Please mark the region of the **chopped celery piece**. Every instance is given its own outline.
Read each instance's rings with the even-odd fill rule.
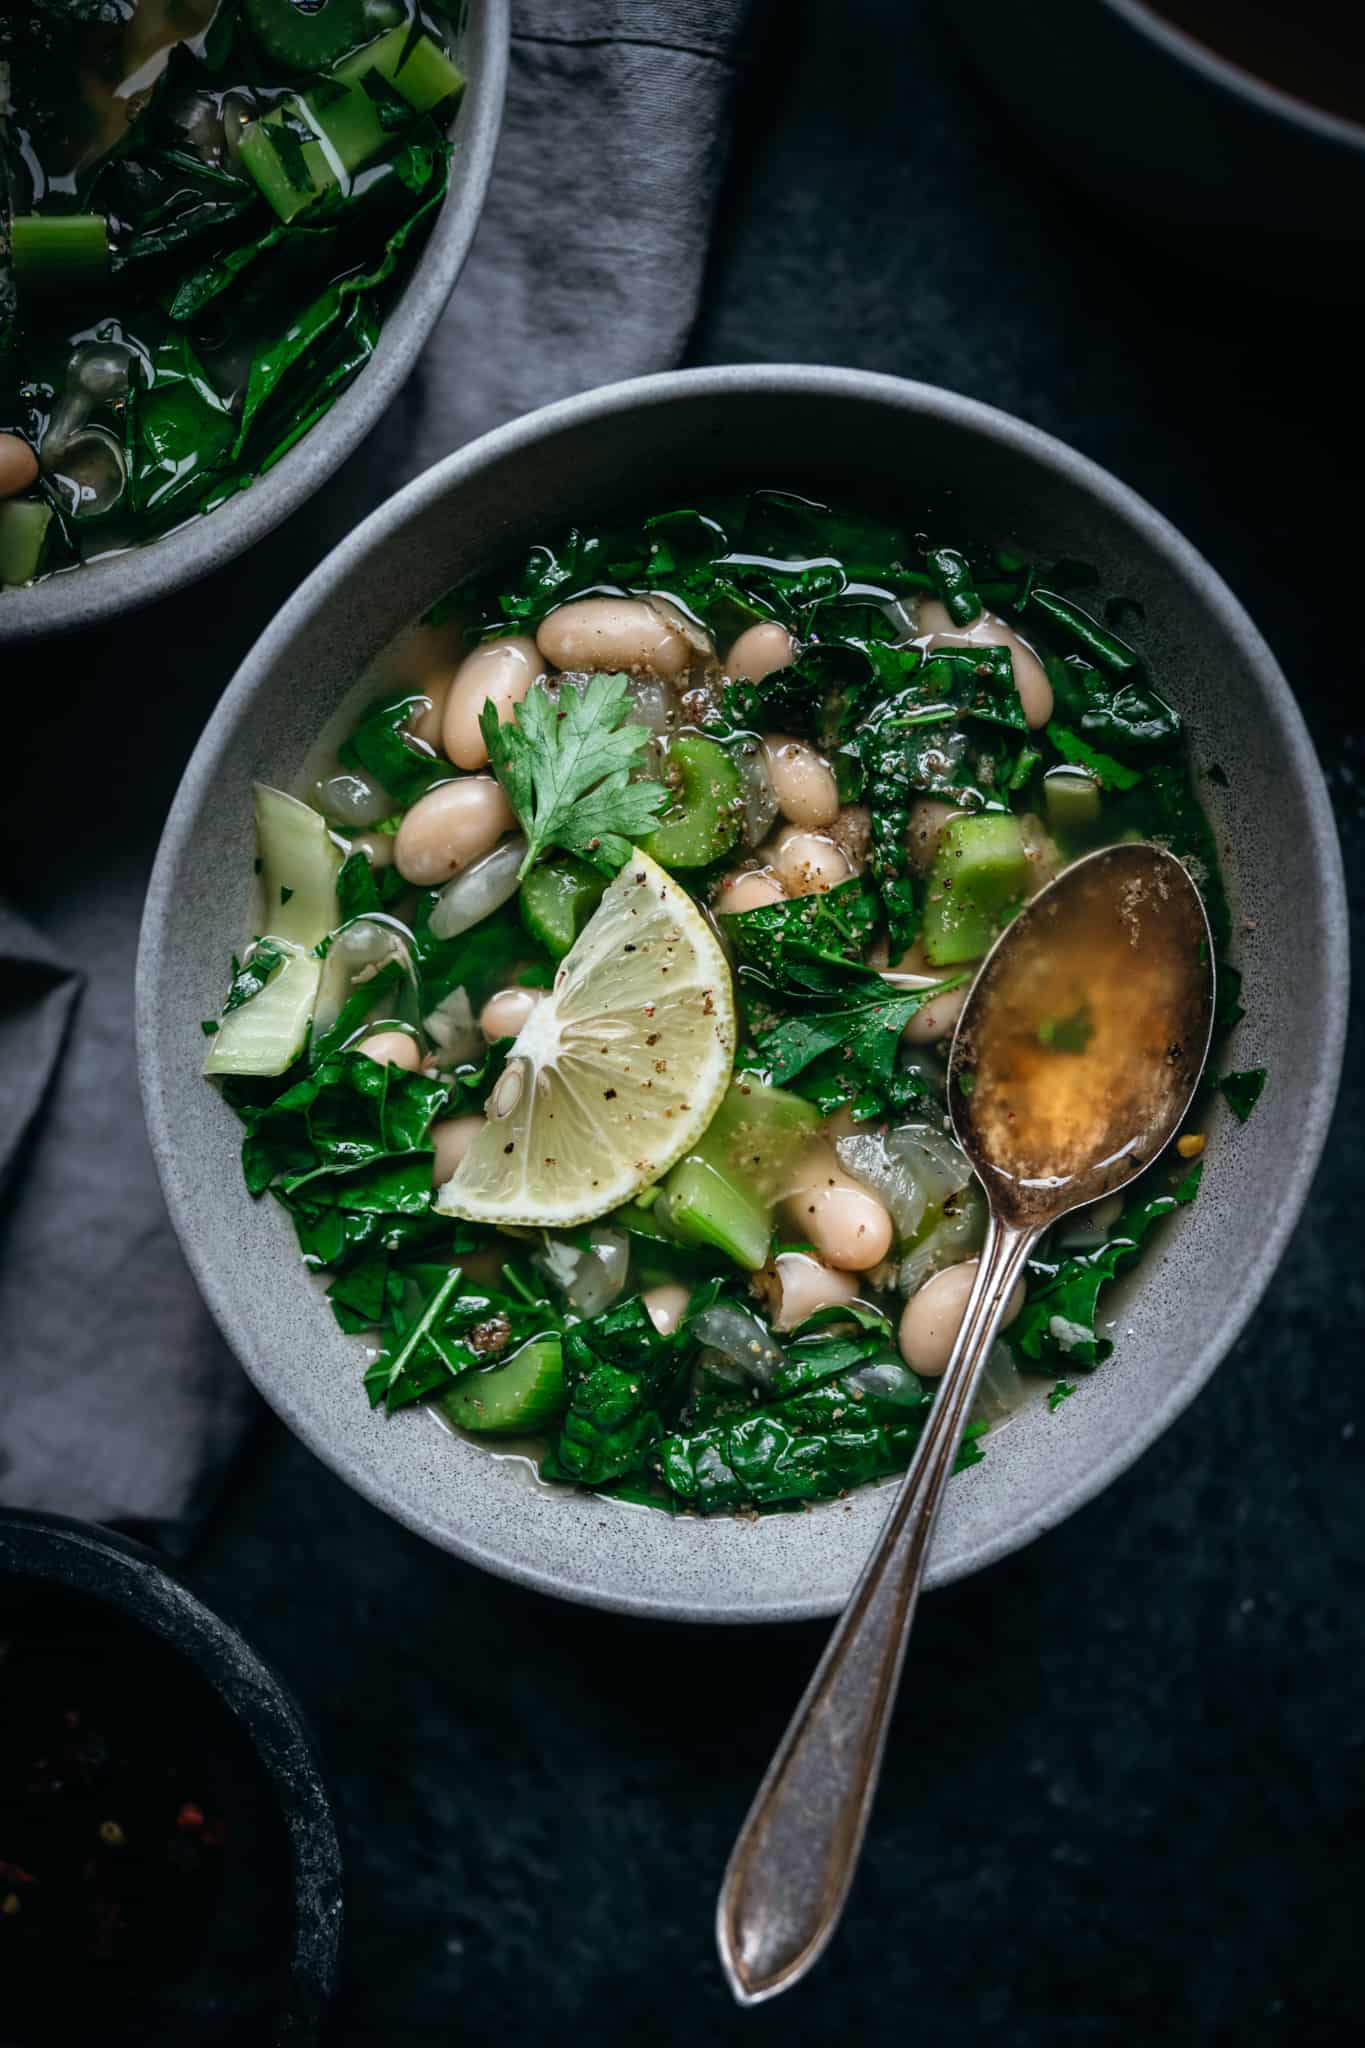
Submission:
[[[1087,837],[1099,827],[1101,814],[1101,793],[1099,783],[1086,769],[1074,766],[1049,768],[1044,778],[1043,787],[1047,821],[1053,831],[1072,837]]]
[[[286,223],[315,201],[321,192],[337,180],[320,141],[302,142],[285,123],[283,112],[278,109],[244,126],[239,145],[240,160],[280,220]]]
[[[979,958],[987,951],[1005,922],[1023,900],[1031,875],[1019,819],[1008,813],[983,813],[951,820],[943,830],[928,881],[922,940],[925,957],[933,966],[949,966]]]
[[[340,923],[336,881],[343,857],[321,815],[295,797],[258,783],[254,795],[257,849],[264,900],[264,927],[273,935],[300,947],[313,948]]]
[[[790,1171],[800,1150],[817,1131],[821,1117],[813,1104],[743,1073],[733,1082],[697,1147],[672,1170],[664,1184],[668,1224],[682,1237],[716,1247],[751,1271],[765,1264],[769,1253],[774,1205],[790,1184]]]
[[[318,132],[325,151],[334,155],[344,176],[353,173],[386,146],[390,138],[385,132],[375,104],[363,88],[336,80],[315,89],[299,105],[301,118]]]
[[[534,867],[520,884],[519,899],[522,921],[528,931],[558,959],[567,954],[600,901],[606,887],[606,878],[578,859],[570,856]]]
[[[767,1261],[771,1236],[771,1207],[729,1174],[722,1172],[699,1154],[686,1157],[671,1171],[666,1184],[669,1217],[680,1235],[693,1242],[712,1245],[747,1270],[759,1270]]]
[[[51,507],[43,501],[11,499],[0,504],[0,585],[20,585],[29,582],[37,573],[52,513]]]
[[[93,214],[68,214],[60,215],[15,215],[10,223],[10,249],[15,283],[20,293],[66,294],[103,281],[108,271],[108,237],[105,217]]]
[[[699,735],[681,735],[668,746],[667,773],[676,795],[654,829],[639,841],[642,849],[670,871],[706,866],[729,851],[739,834],[743,810],[739,772],[724,749],[715,741]]]
[[[773,1203],[788,1187],[791,1167],[799,1151],[818,1130],[821,1116],[813,1104],[786,1090],[769,1085],[750,1072],[742,1072],[733,1080],[697,1149],[722,1170],[751,1184],[763,1201]]]
[[[205,1075],[276,1076],[285,1073],[304,1049],[313,1012],[323,963],[312,953],[272,933],[272,943],[286,956],[259,993],[223,1014],[204,1061]]]
[[[392,138],[383,125],[377,107],[362,86],[335,77],[281,104],[243,128],[240,149],[243,163],[279,218],[286,223],[330,187],[346,185],[351,176],[385,148]]]
[[[566,1403],[559,1337],[548,1336],[530,1341],[503,1364],[468,1372],[440,1398],[440,1407],[451,1422],[471,1432],[494,1435],[526,1435],[541,1431],[560,1418]]]
[[[464,90],[464,75],[432,38],[424,34],[413,36],[410,24],[404,22],[336,66],[335,76],[357,82],[373,71],[386,81],[418,112],[427,112]]]

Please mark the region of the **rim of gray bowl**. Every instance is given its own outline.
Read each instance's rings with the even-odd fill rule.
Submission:
[[[1334,113],[1267,81],[1223,54],[1174,21],[1157,13],[1147,0],[1103,0],[1106,5],[1150,41],[1158,45],[1184,65],[1200,72],[1206,79],[1259,110],[1359,152],[1365,152],[1365,126]]]
[[[486,467],[567,426],[584,426],[608,415],[667,405],[679,396],[766,393],[895,403],[967,428],[1053,469],[1135,527],[1233,639],[1264,693],[1265,712],[1302,788],[1312,837],[1312,863],[1323,884],[1321,923],[1328,966],[1318,1059],[1272,1223],[1259,1245],[1257,1273],[1237,1304],[1148,1413],[1148,1427],[1115,1445],[1036,1512],[1011,1521],[936,1571],[931,1557],[925,1583],[932,1587],[966,1577],[1029,1543],[1098,1495],[1160,1437],[1200,1391],[1238,1337],[1269,1284],[1303,1207],[1329,1129],[1344,1053],[1349,985],[1348,916],[1343,864],[1330,801],[1303,717],[1267,643],[1218,573],[1160,512],[1105,469],[1053,437],[997,408],[935,386],[873,372],[826,366],[761,364],[671,371],[608,385],[556,403],[505,425],[443,458],[369,515],[307,578],[256,643],[227,689],[192,755],[167,818],[148,889],[137,961],[135,1005],[139,1076],[151,1145],[177,1237],[223,1335],[267,1401],[312,1451],[366,1498],[417,1533],[475,1565],[543,1593],[602,1609],[667,1619],[728,1623],[813,1619],[837,1613],[843,1602],[818,1593],[723,1605],[563,1582],[554,1572],[507,1559],[474,1535],[437,1528],[420,1510],[390,1499],[361,1451],[320,1441],[272,1375],[270,1358],[249,1356],[237,1330],[230,1296],[213,1259],[179,1212],[174,1140],[165,1111],[155,1028],[165,961],[161,940],[177,864],[236,727],[295,630],[361,567],[370,549],[423,507]]]
[[[508,63],[510,0],[472,0],[463,48],[468,80],[453,126],[455,176],[413,274],[385,320],[373,358],[324,416],[272,470],[214,511],[144,545],[0,595],[0,644],[85,628],[160,599],[223,566],[265,537],[320,488],[373,429],[406,380],[455,287],[479,223],[499,137]]]

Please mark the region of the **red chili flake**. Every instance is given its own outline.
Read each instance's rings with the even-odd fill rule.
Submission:
[[[198,1832],[203,1828],[205,1819],[202,1809],[191,1802],[185,1802],[179,1808],[176,1819],[176,1829],[187,1832]]]

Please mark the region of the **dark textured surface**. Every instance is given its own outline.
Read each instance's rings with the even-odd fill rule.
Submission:
[[[728,2009],[710,1948],[712,1897],[735,1826],[821,1641],[819,1630],[676,1632],[568,1610],[483,1578],[419,1544],[346,1491],[271,1422],[259,1426],[190,1568],[191,1581],[287,1675],[314,1721],[339,1807],[349,1859],[348,1959],[334,2038],[369,2048],[530,2037],[542,2042],[752,2040],[1119,2042],[1153,2033],[1178,2044],[1344,2043],[1365,2019],[1357,1962],[1365,1777],[1359,1335],[1365,1303],[1355,1225],[1362,1197],[1358,1028],[1334,1140],[1289,1258],[1245,1338],[1193,1410],[1106,1496],[1030,1550],[923,1607],[866,1866],[844,1934],[808,1988],[745,2018]],[[1133,243],[1028,152],[959,55],[895,0],[823,9],[802,1],[779,10],[780,32],[748,89],[694,358],[843,360],[944,382],[1018,412],[1108,464],[1183,526],[1250,607],[1298,689],[1337,799],[1358,919],[1365,864],[1355,519],[1332,516],[1351,472],[1358,340],[1349,320],[1298,308],[1284,276],[1236,293]],[[41,663],[45,740],[17,816],[37,836],[73,775],[113,847],[98,891],[111,919],[141,885],[176,767],[132,791],[101,770],[133,702],[189,748],[205,709],[279,599],[338,531],[382,494],[421,426],[418,386],[395,418],[276,544],[121,633],[50,650]],[[131,939],[96,988],[120,1026]],[[79,879],[74,855],[55,848],[40,907]]]

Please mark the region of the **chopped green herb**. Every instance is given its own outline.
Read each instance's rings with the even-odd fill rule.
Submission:
[[[492,767],[522,825],[528,842],[521,875],[554,846],[577,855],[605,874],[614,874],[627,859],[632,843],[647,834],[667,801],[667,791],[657,782],[629,779],[642,763],[649,740],[648,728],[628,718],[629,690],[626,676],[594,675],[581,687],[565,682],[556,701],[545,690],[532,690],[517,707],[513,719],[503,725],[493,704],[485,704],[479,724]]]
[[[1246,1123],[1259,1100],[1267,1080],[1267,1071],[1264,1067],[1230,1073],[1218,1078],[1216,1085],[1240,1122]]]
[[[1057,1018],[1045,1017],[1039,1023],[1037,1034],[1039,1043],[1050,1050],[1078,1054],[1085,1051],[1094,1035],[1095,1029],[1092,1010],[1088,1002],[1083,1000],[1073,1012]]]

